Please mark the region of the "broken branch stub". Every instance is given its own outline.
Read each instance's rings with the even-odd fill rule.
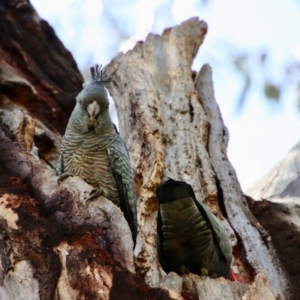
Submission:
[[[156,222],[158,206],[155,191],[158,185],[167,177],[185,181],[192,185],[198,198],[206,203],[222,221],[231,239],[235,256],[234,269],[242,276],[255,281],[262,278],[274,296],[284,297],[286,290],[286,282],[279,262],[271,244],[267,249],[254,225],[255,219],[249,210],[232,166],[228,160],[226,153],[228,138],[228,134],[214,96],[211,68],[206,64],[195,77],[190,67],[207,32],[207,24],[195,17],[177,26],[165,30],[162,35],[149,34],[145,42],[138,42],[134,48],[125,54],[119,53],[107,67],[107,72],[114,79],[108,88],[115,101],[118,113],[120,133],[130,152],[131,160],[135,175],[137,194],[139,198],[138,208],[139,234],[135,251],[137,270],[151,286],[162,286],[168,277],[159,266],[156,249]],[[183,291],[184,281],[179,281],[179,291]],[[258,273],[262,277],[254,277]]]

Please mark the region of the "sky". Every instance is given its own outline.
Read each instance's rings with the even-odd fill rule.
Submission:
[[[230,137],[228,149],[228,156],[236,171],[240,183],[244,191],[249,188],[287,154],[299,139],[300,111],[297,104],[295,91],[290,87],[283,89],[279,104],[266,100],[263,93],[263,79],[266,74],[276,82],[282,81],[283,67],[287,62],[300,59],[300,0],[207,0],[204,4],[199,0],[92,0],[31,0],[39,15],[48,21],[64,44],[72,53],[81,72],[97,62],[106,66],[119,51],[125,52],[133,47],[138,40],[144,40],[149,32],[161,33],[164,29],[178,24],[192,17],[197,16],[208,23],[208,33],[193,64],[193,70],[199,70],[203,64],[208,63],[212,66],[215,93],[225,124],[228,128]],[[237,112],[237,102],[244,84],[243,77],[238,73],[229,57],[233,57],[237,53],[253,53],[250,62],[254,78],[242,110]],[[257,56],[262,50],[268,53],[268,66],[263,70],[258,67]]]

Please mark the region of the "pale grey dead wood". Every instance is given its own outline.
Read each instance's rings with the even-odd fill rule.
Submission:
[[[235,231],[245,245],[247,262],[259,275],[254,278],[254,285],[260,290],[259,280],[265,277],[265,287],[272,293],[265,299],[272,299],[276,296],[284,299],[286,284],[277,258],[273,251],[269,253],[255,228],[251,226],[255,220],[248,208],[234,171],[226,155],[228,136],[213,94],[213,86],[210,67],[205,65],[197,76],[196,87],[191,67],[194,58],[207,30],[206,23],[194,18],[165,31],[162,35],[149,34],[145,42],[137,43],[133,50],[118,54],[107,67],[108,73],[115,79],[108,89],[115,101],[118,112],[120,132],[128,147],[135,175],[137,194],[139,198],[138,205],[139,234],[135,251],[137,272],[143,276],[148,284],[168,288],[173,294],[180,295],[190,279],[195,286],[198,277],[188,276],[182,279],[176,274],[166,276],[158,262],[156,248],[156,222],[158,205],[155,194],[156,188],[166,176],[189,182],[193,187],[198,198],[205,202],[222,221],[230,236],[233,246],[238,247]],[[213,290],[218,290],[217,299],[231,299],[229,295],[224,298],[220,293],[225,293],[218,280],[210,280],[208,286]],[[228,280],[224,285],[233,293],[246,295],[245,286],[236,288]],[[235,270],[243,276],[247,276],[244,264],[237,256],[235,262]],[[212,294],[201,289],[193,292],[205,299],[212,299]],[[218,197],[223,199],[228,216],[228,221],[222,214]]]
[[[136,249],[138,267],[152,285],[157,285],[164,274],[157,264],[156,237],[157,200],[155,194],[156,188],[165,175],[189,181],[194,187],[197,194],[203,193],[200,189],[197,176],[192,176],[188,174],[198,174],[196,166],[188,163],[197,153],[190,148],[195,146],[194,137],[187,133],[191,130],[189,102],[185,100],[188,95],[195,104],[197,100],[193,82],[191,78],[191,64],[197,49],[202,42],[206,32],[206,24],[195,18],[171,29],[166,30],[162,36],[150,34],[144,43],[138,43],[135,48],[124,55],[120,53],[107,68],[108,73],[112,75],[115,81],[111,86],[110,92],[115,100],[119,118],[119,124],[121,135],[127,144],[136,178],[137,192],[140,199],[139,215],[140,233]],[[177,160],[180,155],[182,163]]]
[[[214,97],[211,68],[206,64],[200,71],[196,83],[200,99],[210,124],[210,133],[208,149],[212,165],[219,182],[223,194],[226,211],[230,224],[243,241],[244,246],[246,250],[247,259],[250,263],[257,273],[261,272],[265,273],[271,284],[278,292],[284,293],[286,286],[285,275],[282,271],[281,265],[272,248],[271,243],[268,250],[259,233],[253,226],[249,226],[249,222],[255,222],[253,216],[249,210],[247,203],[240,186],[234,169],[227,157],[228,131],[223,122],[219,108]]]

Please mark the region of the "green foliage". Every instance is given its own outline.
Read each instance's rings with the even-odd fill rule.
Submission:
[[[274,74],[274,61],[271,61],[270,54],[264,51],[256,53],[249,49],[245,52],[233,48],[235,53],[232,60],[233,65],[244,82],[242,86],[240,94],[237,101],[237,111],[240,112],[243,108],[247,100],[248,95],[254,83],[260,87],[262,92],[266,99],[278,103],[283,100],[282,97],[284,91],[291,89],[295,91],[296,99],[300,110],[300,63],[294,59],[292,59],[285,64],[276,68],[276,74]]]
[[[279,86],[277,86],[272,83],[266,81],[264,84],[264,93],[265,95],[268,99],[278,101],[280,97],[281,90]]]

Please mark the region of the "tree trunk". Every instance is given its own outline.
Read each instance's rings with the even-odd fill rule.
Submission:
[[[107,67],[107,73],[113,77],[109,90],[115,101],[118,113],[120,132],[129,150],[134,171],[138,201],[139,234],[134,252],[130,230],[120,210],[108,200],[102,197],[88,205],[85,201],[92,188],[78,177],[69,178],[58,186],[54,172],[60,140],[73,105],[73,97],[79,92],[82,79],[70,54],[64,48],[46,22],[40,19],[27,1],[10,1],[0,5],[0,55],[0,106],[1,124],[0,131],[0,260],[0,299],[207,299],[290,299],[287,280],[272,243],[251,213],[226,153],[228,134],[214,97],[211,68],[205,64],[198,73],[191,71],[191,65],[207,32],[207,25],[195,17],[158,35],[149,34],[145,42],[138,43],[133,50],[117,55]],[[231,282],[222,278],[214,279],[191,274],[180,276],[174,273],[165,274],[159,264],[156,247],[156,222],[158,206],[155,190],[166,176],[186,181],[192,185],[198,198],[204,201],[222,221],[231,239],[234,255],[233,270],[248,283]]]

